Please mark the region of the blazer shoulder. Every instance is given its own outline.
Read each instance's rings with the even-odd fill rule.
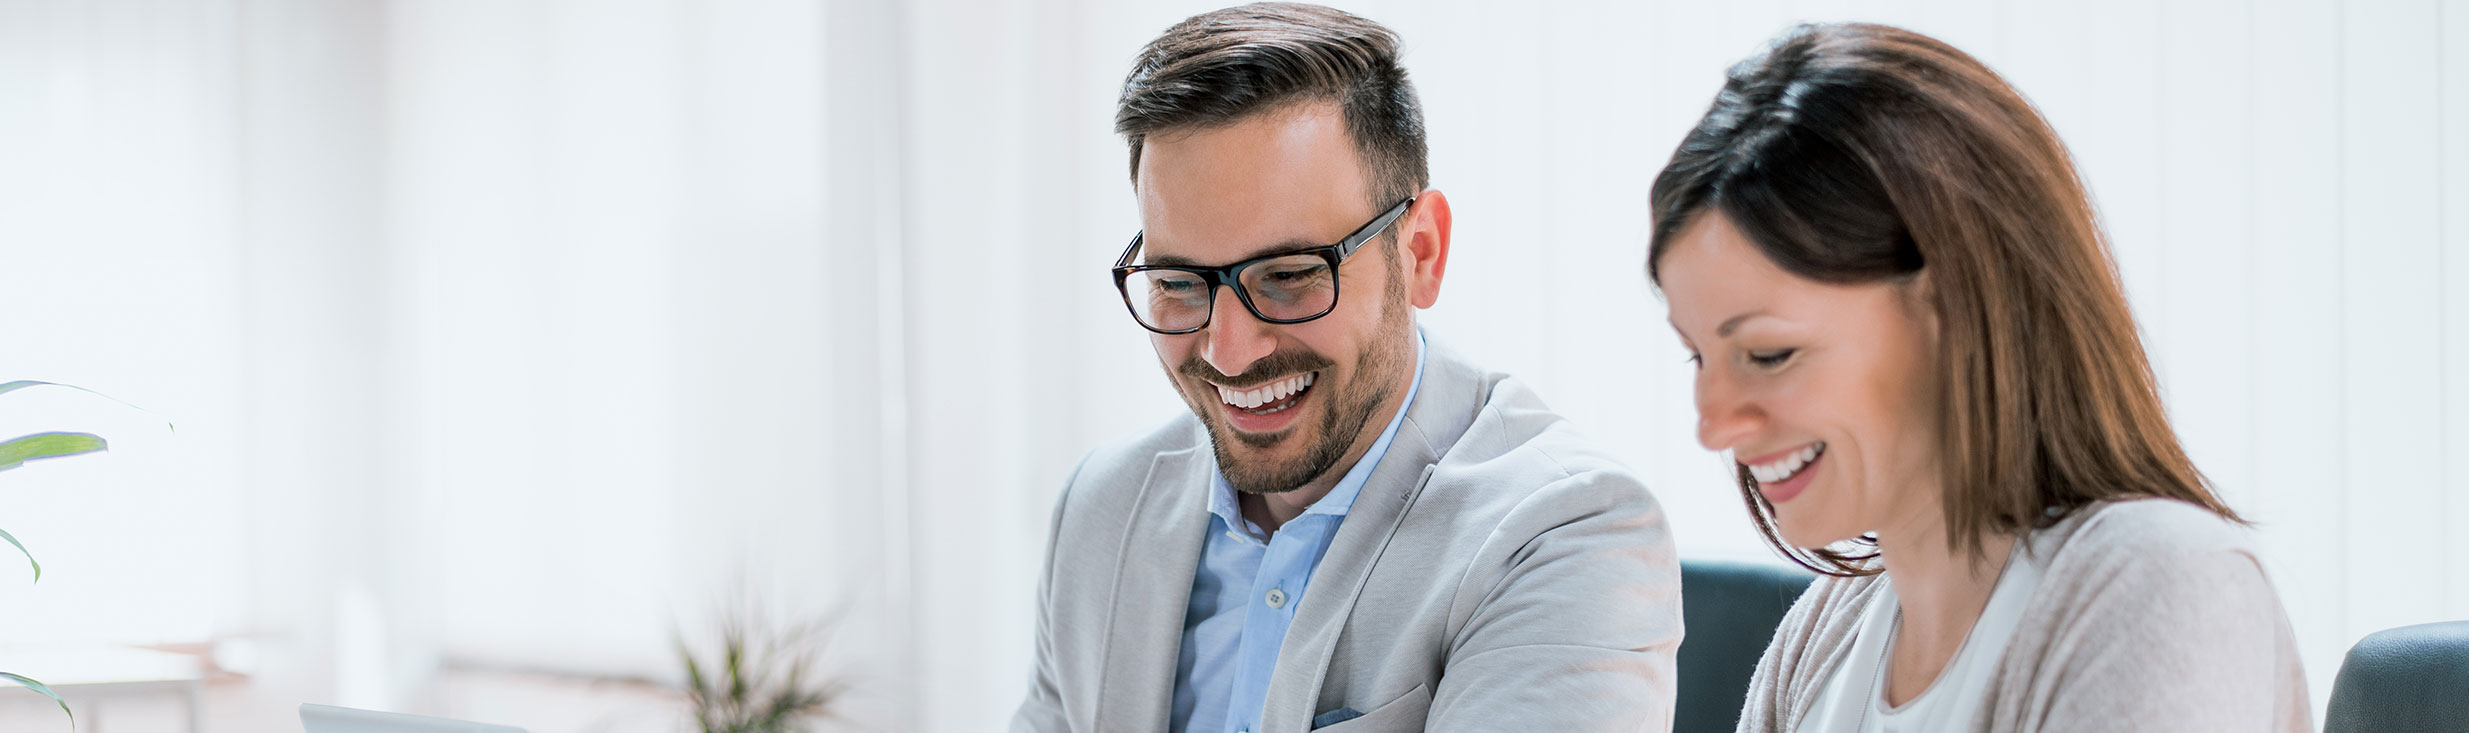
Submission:
[[[1433,481],[1482,486],[1483,491],[1513,494],[1519,499],[1592,499],[1584,503],[1642,501],[1651,506],[1655,501],[1642,480],[1627,466],[1547,406],[1518,379],[1502,378],[1493,385],[1489,397],[1463,435],[1439,459]]]
[[[1507,552],[1519,558],[1554,537],[1573,540],[1592,536],[1606,542],[1654,549],[1649,555],[1670,556],[1671,538],[1663,511],[1643,480],[1606,450],[1578,432],[1567,420],[1552,412],[1513,378],[1499,381],[1463,435],[1433,462],[1432,476],[1412,511],[1486,548],[1483,552]]]
[[[1127,508],[1137,497],[1158,456],[1174,452],[1206,449],[1208,439],[1197,419],[1187,412],[1164,420],[1144,431],[1105,442],[1087,452],[1058,499],[1077,505]]]

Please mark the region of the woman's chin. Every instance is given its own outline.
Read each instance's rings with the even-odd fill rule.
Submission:
[[[1865,532],[1850,526],[1823,526],[1828,523],[1809,521],[1794,521],[1789,512],[1778,507],[1776,522],[1778,533],[1787,545],[1805,550],[1821,549],[1862,536]]]

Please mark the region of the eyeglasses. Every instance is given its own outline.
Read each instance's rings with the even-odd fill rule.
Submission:
[[[1339,290],[1338,267],[1343,261],[1405,213],[1416,198],[1409,197],[1381,213],[1336,244],[1286,252],[1248,260],[1223,267],[1130,264],[1142,246],[1144,234],[1136,234],[1111,271],[1134,320],[1147,329],[1162,334],[1194,333],[1209,324],[1218,287],[1227,286],[1254,317],[1271,324],[1292,324],[1315,320],[1334,310]]]

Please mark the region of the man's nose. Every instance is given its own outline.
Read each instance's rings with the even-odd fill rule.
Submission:
[[[1202,358],[1222,374],[1229,376],[1241,375],[1253,363],[1273,352],[1275,348],[1274,339],[1269,330],[1271,325],[1258,320],[1240,301],[1230,287],[1213,300],[1210,322],[1203,330]]]

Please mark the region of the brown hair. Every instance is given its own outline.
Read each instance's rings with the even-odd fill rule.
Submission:
[[[1170,27],[1141,51],[1122,87],[1114,128],[1129,142],[1131,174],[1136,184],[1143,144],[1148,135],[1169,129],[1218,127],[1303,101],[1336,101],[1370,183],[1371,205],[1383,209],[1422,190],[1427,178],[1425,131],[1416,95],[1399,60],[1399,40],[1386,27],[1340,10],[1309,4],[1263,2],[1196,15]]]
[[[1941,482],[1950,549],[1979,557],[1988,534],[2023,534],[2097,501],[2137,497],[2177,498],[2241,522],[2212,492],[2173,434],[2095,213],[2063,144],[2033,106],[1984,64],[1944,43],[1907,30],[1872,24],[1798,25],[1729,70],[1726,85],[1653,184],[1649,277],[1660,284],[1657,262],[1686,223],[1706,210],[1724,214],[1766,256],[1796,276],[1831,283],[1878,282],[1930,273],[1927,293],[1941,332]],[[1873,536],[1855,540],[1871,549],[1792,548],[1780,538],[1772,508],[1744,467],[1736,476],[1758,530],[1779,553],[1831,576],[1875,574]]]

